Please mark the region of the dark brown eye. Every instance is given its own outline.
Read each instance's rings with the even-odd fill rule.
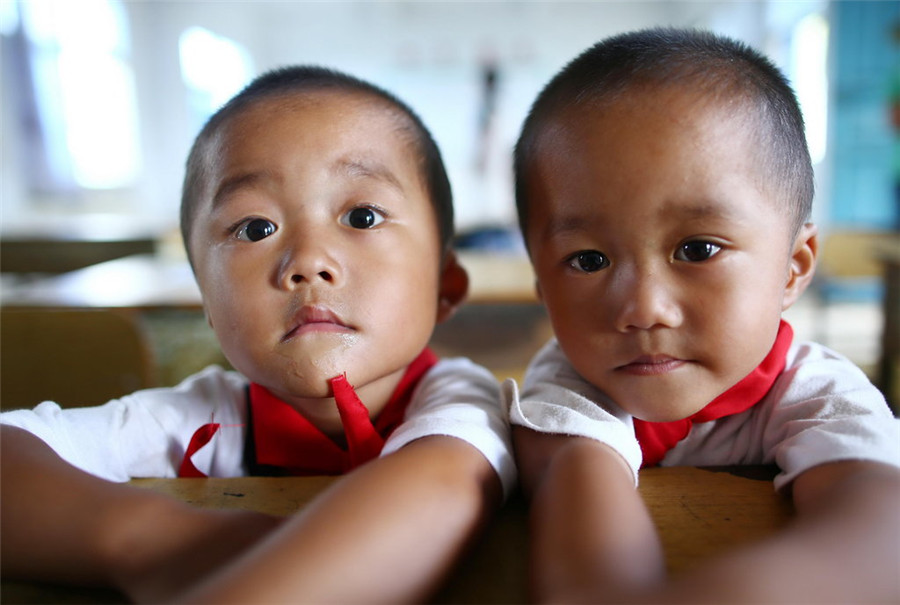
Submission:
[[[609,265],[609,260],[603,253],[595,250],[590,250],[577,253],[570,257],[569,261],[569,265],[573,268],[586,273],[592,273],[601,270]]]
[[[237,238],[246,241],[255,242],[259,241],[273,234],[277,229],[276,225],[269,220],[257,218],[249,221],[237,231]]]
[[[721,250],[721,246],[711,242],[705,241],[692,241],[681,245],[675,255],[676,260],[681,260],[689,262],[701,262],[709,259],[716,255]]]
[[[366,206],[360,206],[352,209],[341,217],[341,223],[356,229],[369,229],[379,224],[385,220],[384,216],[380,212],[373,208]]]

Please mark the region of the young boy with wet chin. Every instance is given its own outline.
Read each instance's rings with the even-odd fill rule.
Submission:
[[[813,177],[800,110],[786,80],[768,60],[742,44],[706,32],[656,29],[620,35],[598,43],[567,65],[540,93],[526,120],[516,148],[516,195],[521,227],[556,336],[529,365],[520,394],[510,381],[504,385],[523,487],[532,498],[534,590],[537,601],[646,602],[860,602],[900,600],[896,573],[900,550],[900,431],[880,392],[844,357],[816,343],[796,342],[781,315],[807,288],[813,275],[817,250],[816,227],[809,222]],[[776,488],[793,497],[797,519],[777,536],[729,554],[680,577],[668,579],[656,531],[635,489],[639,466],[777,464]]]
[[[434,589],[516,480],[507,421],[492,374],[464,359],[440,360],[426,347],[436,323],[448,318],[467,293],[468,278],[450,248],[454,217],[450,188],[439,151],[421,120],[396,97],[363,81],[326,69],[295,67],[265,73],[217,112],[199,134],[188,159],[182,205],[182,231],[208,320],[235,372],[211,367],[174,388],[141,391],[99,407],[64,410],[52,402],[2,415],[3,574],[9,576],[116,586],[134,599],[158,602],[179,596],[207,602],[403,602],[424,600]],[[300,514],[282,524],[259,513],[203,510],[116,482],[138,477],[344,474],[348,473]]]

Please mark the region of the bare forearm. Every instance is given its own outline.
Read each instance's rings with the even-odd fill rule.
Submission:
[[[585,439],[567,438],[565,443],[556,449],[538,477],[531,477],[534,488],[532,508],[532,565],[534,569],[532,592],[538,602],[613,602],[638,589],[643,590],[662,581],[665,571],[661,547],[651,519],[634,487],[630,473],[616,453],[600,443]]]
[[[81,472],[64,462],[40,440],[18,429],[2,426],[2,520],[3,534],[2,547],[3,575],[95,584],[109,584],[111,580],[102,547],[104,533],[113,510],[131,496],[130,492]]]
[[[222,603],[277,602],[396,603],[423,601],[439,585],[500,501],[498,478],[485,459],[468,444],[449,438],[428,438],[414,443],[387,457],[371,462],[338,482],[285,527],[218,574],[208,579],[204,586],[184,597],[186,601]]]
[[[897,470],[868,463],[839,463],[807,472],[795,485],[796,519],[788,528],[773,537],[708,562],[701,567],[677,579],[658,592],[641,596],[654,603],[869,603],[900,602],[900,578],[897,573],[900,562],[900,474]]]
[[[105,481],[76,469],[61,459],[40,440],[20,430],[4,426],[2,436],[2,545],[2,576],[75,584],[114,586],[138,601],[160,601],[180,591],[275,527],[280,521],[257,513],[201,510],[152,492]]]

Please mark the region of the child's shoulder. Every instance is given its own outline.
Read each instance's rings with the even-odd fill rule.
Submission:
[[[814,410],[817,415],[867,415],[874,412],[878,415],[891,415],[884,396],[861,368],[844,355],[820,343],[809,341],[798,341],[791,346],[787,354],[786,365],[767,399],[774,400],[778,407],[790,407],[799,412],[801,404],[808,405],[811,414]]]
[[[225,369],[217,365],[211,365],[196,373],[189,376],[173,387],[165,387],[135,392],[122,400],[127,406],[143,408],[155,416],[180,417],[193,423],[205,418],[205,422],[213,421],[220,422],[242,422],[247,409],[249,380],[240,373]]]
[[[441,358],[423,374],[417,384],[410,409],[417,409],[461,400],[489,402],[495,405],[499,399],[499,383],[497,377],[489,370],[466,357],[453,357],[449,358]]]
[[[226,369],[218,365],[211,365],[185,378],[174,387],[166,388],[151,389],[146,392],[157,392],[162,394],[169,390],[175,393],[194,393],[202,398],[206,394],[213,397],[224,392],[230,393],[239,392],[243,393],[249,384],[248,380],[241,374],[235,371]]]
[[[496,382],[492,372],[484,366],[467,357],[440,357],[425,376],[425,378],[440,376],[455,376],[465,380],[486,380]]]
[[[860,367],[843,354],[821,343],[813,341],[795,341],[788,350],[786,357],[786,364],[783,373],[788,375],[794,380],[817,380],[823,378],[832,378],[837,384],[846,381],[869,383],[869,379]]]
[[[77,402],[65,402],[43,401],[33,408],[8,411],[0,415],[0,422],[28,427],[34,424],[72,425],[89,424],[105,419],[123,417],[119,424],[148,416],[158,417],[199,415],[205,417],[212,413],[220,414],[224,412],[229,416],[240,414],[246,395],[247,380],[241,374],[213,365],[185,378],[178,385],[145,389],[131,393],[97,406],[80,407]]]

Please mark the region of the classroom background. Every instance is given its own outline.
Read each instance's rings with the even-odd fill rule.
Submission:
[[[433,343],[439,353],[468,355],[499,375],[520,377],[529,358],[550,334],[545,315],[533,295],[532,280],[516,229],[509,158],[521,121],[538,90],[564,63],[601,38],[627,30],[658,25],[695,26],[734,36],[770,55],[792,80],[804,110],[817,184],[814,219],[822,232],[821,262],[815,285],[788,315],[800,337],[816,338],[852,358],[883,388],[897,411],[900,331],[900,3],[892,1],[757,0],[681,1],[326,2],[181,0],[0,0],[0,317],[0,407],[30,407],[46,397],[67,405],[93,405],[141,387],[172,384],[209,363],[225,363],[193,292],[176,225],[184,160],[192,140],[207,117],[258,73],[284,64],[313,63],[346,71],[392,90],[417,110],[438,141],[450,174],[456,199],[458,245],[473,276],[472,300],[451,322],[438,328]]]

